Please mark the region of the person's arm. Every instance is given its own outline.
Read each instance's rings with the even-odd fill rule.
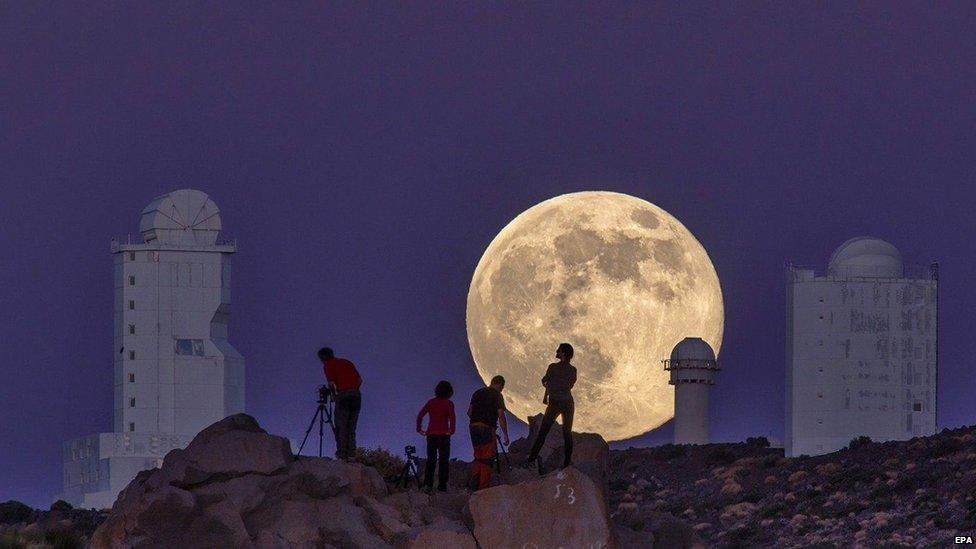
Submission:
[[[501,428],[503,435],[503,445],[508,446],[510,442],[509,437],[507,425],[507,419],[505,413],[505,408],[500,408],[498,411],[499,424]]]
[[[546,372],[543,377],[542,376],[541,383],[545,386],[547,386],[549,379],[551,378],[553,365],[551,363],[547,368]]]
[[[574,367],[572,367],[570,379],[569,387],[571,390],[574,386],[578,378],[578,370]]]
[[[452,435],[455,433],[456,427],[456,419],[455,410],[453,402],[450,402],[449,413],[449,434]]]
[[[416,423],[416,431],[421,434],[424,434],[422,427],[422,420],[424,416],[429,412],[429,402],[424,405],[420,411],[417,416]]]
[[[503,445],[507,446],[510,442],[507,424],[507,419],[505,414],[506,410],[505,401],[503,396],[499,393],[498,397],[499,401],[498,402],[499,406],[498,411],[499,424],[503,434]]]
[[[542,402],[544,404],[548,404],[549,395],[548,388],[548,383],[551,376],[552,369],[552,365],[550,363],[545,374],[541,380],[541,382],[546,388]]]
[[[333,396],[336,394],[336,388],[332,378],[327,364],[323,366],[323,371],[327,382],[327,386],[331,392]]]

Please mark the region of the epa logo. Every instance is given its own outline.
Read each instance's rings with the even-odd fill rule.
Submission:
[[[973,537],[971,536],[956,536],[955,539],[955,543],[958,544],[973,544]]]

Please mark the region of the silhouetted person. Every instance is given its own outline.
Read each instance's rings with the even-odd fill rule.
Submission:
[[[577,370],[570,362],[574,354],[574,348],[568,343],[561,343],[558,347],[556,353],[557,362],[549,365],[546,372],[541,381],[546,388],[543,403],[547,405],[541,426],[528,457],[529,462],[537,461],[539,453],[557,416],[561,416],[564,442],[564,456],[563,467],[570,466],[573,447],[572,428],[575,406],[571,391],[577,380]]]
[[[474,457],[469,484],[476,489],[482,489],[490,486],[492,471],[492,461],[496,454],[496,438],[495,431],[496,427],[500,422],[503,435],[503,445],[509,445],[509,438],[505,414],[506,408],[502,392],[506,381],[501,375],[496,375],[491,381],[490,386],[480,389],[473,394],[467,413],[470,419],[470,432],[474,453]]]
[[[433,477],[436,465],[439,473],[438,480],[438,491],[446,491],[449,474],[450,444],[451,437],[455,432],[456,420],[454,404],[450,399],[453,395],[452,385],[447,381],[440,381],[435,388],[435,397],[429,400],[418,413],[416,427],[418,433],[426,436],[427,444],[427,457],[424,483],[427,490],[431,491],[433,487]],[[422,427],[422,420],[425,415],[429,417],[426,431]]]
[[[336,443],[336,458],[347,461],[354,457],[356,449],[356,429],[362,402],[360,388],[363,380],[352,362],[343,358],[336,358],[332,349],[326,347],[318,350],[318,357],[322,361],[324,373],[332,392],[335,401],[334,428]]]

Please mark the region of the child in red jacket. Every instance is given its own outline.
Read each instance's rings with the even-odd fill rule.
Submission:
[[[453,402],[449,399],[453,396],[453,389],[450,383],[446,381],[440,381],[435,388],[435,397],[429,400],[420,411],[417,416],[416,427],[418,433],[426,436],[427,442],[427,457],[424,481],[426,490],[431,491],[433,487],[433,477],[436,464],[438,468],[438,490],[442,492],[446,491],[449,472],[450,444],[450,437],[455,433],[455,414]],[[425,415],[429,415],[426,431],[422,427],[422,420]]]

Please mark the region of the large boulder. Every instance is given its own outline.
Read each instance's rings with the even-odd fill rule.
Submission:
[[[573,466],[591,478],[598,486],[605,497],[609,494],[610,458],[609,444],[598,434],[573,432],[573,449],[572,462]],[[562,426],[557,422],[552,427],[541,449],[539,456],[543,473],[557,470],[562,464],[564,458]],[[509,450],[513,463],[523,461],[528,455],[541,427],[543,415],[539,414],[528,418],[529,433],[526,438],[513,441]]]
[[[205,429],[184,449],[168,453],[161,468],[140,473],[119,496],[107,520],[96,531],[91,542],[94,548],[145,546],[212,547],[389,547],[412,526],[397,507],[383,502],[390,492],[380,474],[371,467],[319,458],[293,459],[287,439],[267,434],[253,418],[245,415],[232,416]]]
[[[269,475],[286,469],[294,459],[287,439],[269,434],[260,427],[254,418],[245,414],[237,414],[216,422],[199,433],[185,449],[173,450],[166,455],[160,473],[150,480],[153,487],[158,488],[167,485],[188,488],[204,485],[213,480],[223,480],[248,474]]]
[[[503,485],[479,491],[472,495],[468,503],[469,520],[478,545],[485,548],[521,547],[613,547],[614,542],[607,504],[595,482],[575,468],[570,467],[539,479],[515,485]]]

